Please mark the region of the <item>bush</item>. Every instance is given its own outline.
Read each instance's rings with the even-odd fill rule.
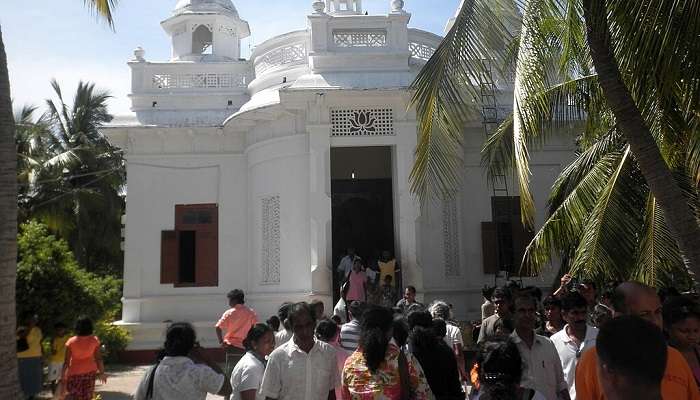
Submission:
[[[103,347],[103,357],[106,362],[116,362],[119,353],[124,350],[130,341],[130,337],[128,332],[125,328],[111,324],[115,318],[108,318],[97,322],[95,326],[95,334],[99,339]]]
[[[62,322],[71,328],[78,316],[85,315],[98,322],[113,315],[120,306],[121,281],[112,277],[99,277],[80,268],[65,242],[49,234],[46,226],[32,221],[21,225],[18,240],[18,259],[16,293],[17,314],[21,316],[30,313],[39,315],[39,325],[45,334],[52,334],[54,323]]]

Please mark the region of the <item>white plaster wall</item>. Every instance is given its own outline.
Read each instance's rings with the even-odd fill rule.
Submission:
[[[309,222],[309,152],[308,135],[298,134],[263,141],[249,147],[246,152],[248,160],[247,166],[249,175],[249,202],[250,246],[249,251],[250,267],[248,277],[252,303],[260,313],[268,316],[274,314],[282,301],[309,300],[308,296],[311,292],[311,272]],[[262,198],[279,194],[280,201],[280,284],[266,284],[262,282]]]
[[[225,295],[227,291],[246,282],[248,265],[247,260],[247,239],[246,194],[247,180],[245,156],[240,154],[227,155],[153,156],[147,157],[131,156],[128,160],[127,230],[125,248],[125,278],[123,322],[160,322],[166,320],[185,320],[190,321],[215,320],[227,306]],[[175,288],[172,284],[160,285],[160,231],[174,229],[174,207],[178,204],[195,204],[199,203],[219,203],[219,287]]]

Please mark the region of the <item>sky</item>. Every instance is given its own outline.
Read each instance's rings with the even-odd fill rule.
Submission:
[[[110,112],[115,115],[129,114],[130,69],[125,63],[132,57],[134,48],[141,45],[146,51],[145,58],[150,61],[164,61],[170,58],[170,39],[160,27],[160,22],[168,17],[177,0],[119,0],[115,13],[115,31],[111,30],[105,23],[96,19],[85,7],[83,0],[0,0],[0,25],[7,54],[12,95],[15,108],[25,104],[43,105],[45,99],[53,94],[49,81],[54,78],[60,83],[65,97],[74,92],[80,80],[94,82],[98,88],[108,90],[113,97],[110,101]],[[247,58],[252,47],[277,35],[306,27],[306,16],[312,12],[312,0],[233,0],[242,18],[249,22],[252,36],[242,42],[243,56]],[[405,10],[413,14],[409,26],[441,34],[448,19],[453,16],[460,0],[405,0]],[[363,0],[363,7],[371,14],[386,14],[390,8],[390,0]]]

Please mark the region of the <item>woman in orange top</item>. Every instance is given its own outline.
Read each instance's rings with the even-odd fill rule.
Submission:
[[[94,395],[95,379],[99,378],[101,382],[106,383],[106,377],[100,351],[100,343],[97,337],[93,336],[93,326],[92,321],[88,318],[83,317],[77,320],[75,330],[77,335],[70,338],[66,343],[66,355],[63,369],[65,382],[64,389],[64,393],[67,399],[74,400],[92,400]]]

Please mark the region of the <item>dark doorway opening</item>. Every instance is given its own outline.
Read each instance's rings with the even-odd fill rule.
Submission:
[[[195,283],[196,279],[195,273],[196,253],[196,238],[195,231],[180,231],[180,240],[179,259],[180,263],[179,268],[179,283]]]
[[[337,268],[341,260],[346,254],[348,248],[354,248],[357,256],[361,257],[368,268],[376,268],[376,263],[383,249],[395,254],[392,170],[391,147],[383,146],[381,147],[351,147],[331,149],[332,230],[333,288],[334,303],[339,299],[339,288],[342,282],[342,274],[338,273]]]

